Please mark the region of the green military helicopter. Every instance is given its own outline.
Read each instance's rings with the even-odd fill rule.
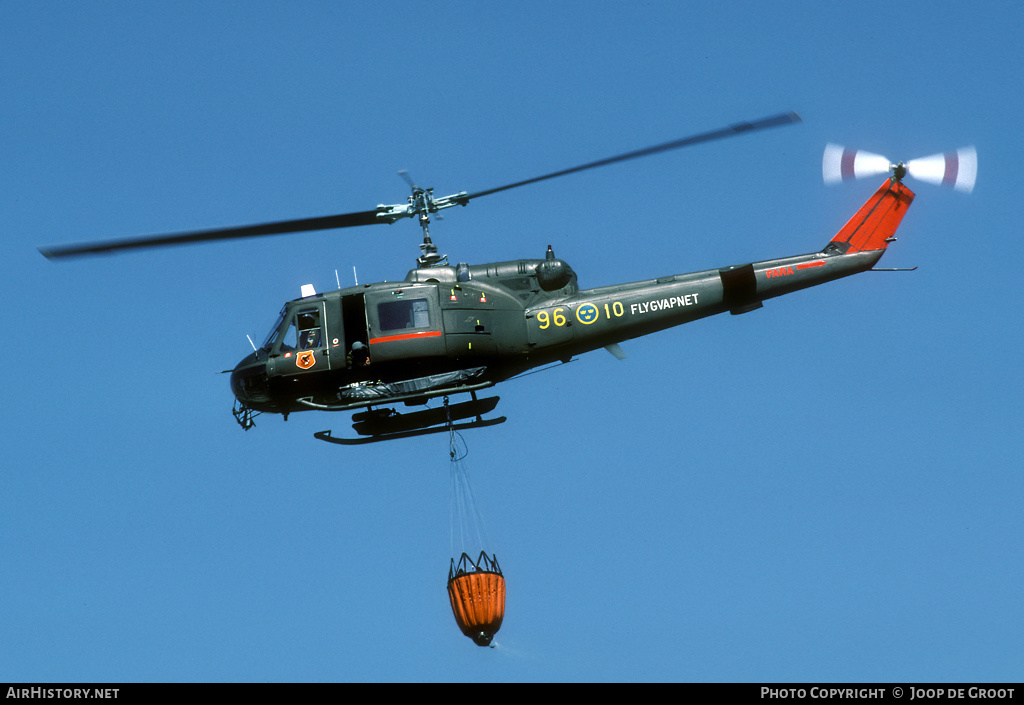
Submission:
[[[413,191],[407,202],[360,212],[263,224],[40,249],[50,259],[171,245],[387,223],[416,216],[424,233],[417,264],[401,282],[372,283],[318,294],[307,284],[300,298],[286,303],[264,342],[231,371],[235,418],[244,429],[252,428],[256,414],[314,410],[351,412],[356,438],[334,437],[329,430],[314,435],[323,441],[351,445],[504,423],[505,417],[483,418],[497,406],[498,397],[478,398],[476,393],[537,367],[570,360],[574,356],[603,347],[622,359],[619,342],[719,313],[743,314],[761,307],[764,300],[872,269],[884,252],[914,195],[902,182],[908,166],[890,164],[881,157],[830,146],[824,158],[826,181],[876,173],[881,159],[891,175],[840,232],[818,252],[593,289],[579,289],[575,272],[548,247],[545,257],[476,265],[461,263],[452,266],[432,242],[428,228],[430,214],[509,189],[613,163],[801,121],[791,112],[708,132],[475,193],[462,192],[438,198],[406,177]],[[443,406],[401,413],[396,406],[419,407],[440,396]],[[919,175],[936,181],[934,159]],[[468,393],[470,400],[449,405],[448,396]],[[948,160],[938,179],[948,181]]]

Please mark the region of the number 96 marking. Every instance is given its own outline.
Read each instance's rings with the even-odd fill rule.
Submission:
[[[546,329],[550,327],[552,323],[556,326],[560,327],[565,325],[567,321],[563,312],[565,309],[561,307],[556,307],[550,314],[545,310],[540,311],[537,315],[540,329]]]

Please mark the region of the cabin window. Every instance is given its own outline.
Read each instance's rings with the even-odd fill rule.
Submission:
[[[378,319],[381,330],[385,331],[429,327],[430,325],[429,305],[427,299],[401,299],[380,303],[377,308]]]

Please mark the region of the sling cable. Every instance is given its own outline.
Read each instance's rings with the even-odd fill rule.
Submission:
[[[495,633],[500,629],[504,615],[505,581],[495,554],[488,555],[483,546],[488,545],[482,517],[474,500],[464,459],[467,454],[464,443],[460,449],[458,442],[462,438],[455,431],[449,415],[450,453],[451,558],[447,588],[454,616],[461,631],[479,646],[490,646]],[[448,398],[444,397],[444,406],[448,411]],[[455,557],[457,549],[461,557],[456,561]]]

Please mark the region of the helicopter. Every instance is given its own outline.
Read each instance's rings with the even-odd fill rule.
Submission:
[[[501,424],[507,417],[483,418],[497,407],[498,396],[479,398],[477,393],[537,368],[570,361],[575,356],[603,348],[622,360],[620,342],[721,313],[744,314],[762,307],[765,300],[873,269],[891,241],[915,194],[902,182],[907,173],[935,183],[972,184],[977,163],[965,152],[894,165],[878,155],[828,145],[822,165],[826,182],[883,173],[890,176],[821,251],[591,289],[580,289],[575,271],[548,246],[543,257],[484,264],[450,263],[430,238],[430,215],[509,189],[635,158],[800,122],[800,115],[789,112],[691,136],[490,189],[435,197],[432,188],[422,188],[400,171],[412,190],[407,202],[354,213],[39,249],[49,260],[164,246],[389,223],[416,217],[424,235],[416,265],[402,281],[364,284],[321,293],[304,284],[300,298],[285,303],[264,341],[232,369],[229,382],[235,398],[232,414],[243,429],[251,429],[260,413],[288,414],[310,410],[351,412],[355,437],[334,436],[330,430],[313,434],[321,440],[346,446]],[[439,397],[444,405],[409,411],[398,408],[426,406]],[[467,401],[450,405],[449,396],[469,394]]]

